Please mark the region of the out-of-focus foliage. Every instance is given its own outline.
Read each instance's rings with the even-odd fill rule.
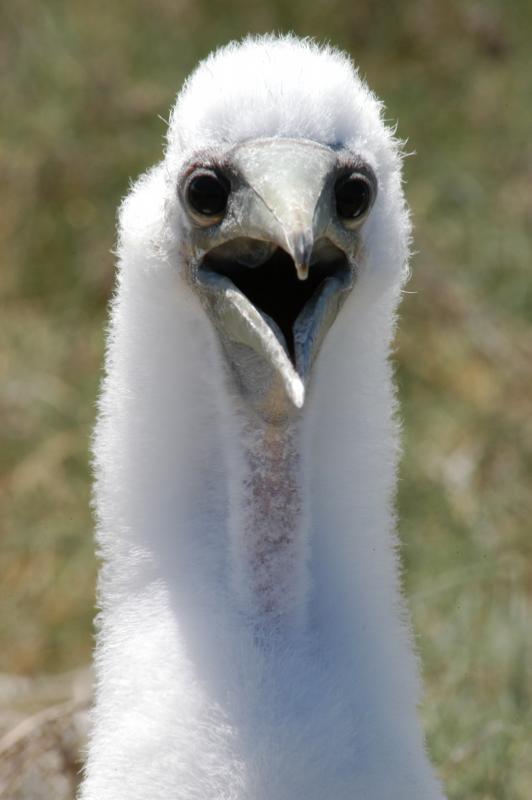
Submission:
[[[106,303],[112,289],[115,210],[131,179],[161,156],[167,111],[185,74],[214,46],[249,32],[292,31],[330,41],[350,51],[374,90],[387,102],[388,115],[417,156],[406,160],[407,192],[416,225],[414,273],[402,310],[397,359],[405,429],[405,457],[400,483],[399,502],[406,578],[428,686],[423,712],[431,751],[453,800],[523,800],[532,796],[530,611],[532,590],[531,542],[532,390],[532,6],[528,0],[339,0],[251,2],[247,0],[124,0],[120,3],[73,0],[3,2],[0,12],[0,173],[3,201],[0,215],[1,263],[0,447],[1,535],[0,670],[28,675],[77,667],[90,660],[95,568],[89,508],[88,445],[101,366]]]

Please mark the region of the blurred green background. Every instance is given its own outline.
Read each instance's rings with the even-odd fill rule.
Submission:
[[[404,421],[405,456],[400,479],[399,503],[406,581],[428,688],[423,708],[430,750],[453,800],[519,800],[532,797],[531,693],[532,499],[529,489],[532,463],[532,10],[531,0],[402,0],[233,1],[201,0],[124,0],[120,3],[77,0],[5,0],[0,9],[0,176],[3,192],[0,226],[1,253],[0,454],[1,527],[0,672],[30,675],[67,670],[90,662],[95,568],[89,500],[88,446],[101,370],[106,305],[112,288],[115,210],[131,179],[161,157],[167,112],[184,77],[213,47],[249,32],[289,31],[329,41],[349,51],[374,90],[386,101],[388,117],[416,155],[405,162],[408,195],[416,227],[413,275],[402,308],[397,357]]]

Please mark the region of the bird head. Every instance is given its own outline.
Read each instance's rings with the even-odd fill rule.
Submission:
[[[184,164],[178,180],[179,200],[190,222],[185,244],[187,272],[192,288],[198,293],[219,335],[225,356],[245,400],[269,419],[289,416],[304,404],[305,388],[317,353],[346,296],[356,282],[356,260],[360,245],[360,229],[370,212],[377,192],[377,182],[371,166],[343,147],[333,147],[301,138],[256,138],[216,152],[196,153],[191,161]]]
[[[215,330],[229,372],[245,404],[269,422],[282,423],[298,415],[302,409],[320,349],[351,294],[361,292],[369,296],[400,284],[406,256],[408,229],[400,184],[400,159],[392,133],[382,122],[380,104],[361,80],[346,55],[291,37],[264,37],[226,46],[203,62],[185,84],[171,116],[164,166],[168,191],[165,209],[172,237],[179,242],[179,266],[190,290],[198,297]]]

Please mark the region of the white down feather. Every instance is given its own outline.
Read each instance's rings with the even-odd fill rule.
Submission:
[[[398,453],[396,403],[389,357],[401,287],[406,278],[410,225],[402,194],[400,148],[383,119],[383,108],[342,53],[291,37],[265,37],[227,46],[205,59],[185,84],[171,116],[165,159],[136,183],[120,210],[118,284],[112,304],[104,381],[94,445],[98,542],[103,562],[99,586],[100,613],[96,649],[97,695],[82,800],[405,800],[442,800],[443,796],[426,757],[416,710],[420,687],[408,620],[400,595],[393,507]],[[327,336],[317,361],[302,419],[300,466],[304,500],[298,556],[305,577],[299,588],[308,623],[288,633],[263,631],[260,639],[234,595],[238,557],[233,530],[241,514],[238,488],[243,471],[241,429],[211,323],[184,277],[180,238],[187,223],[174,186],[182,163],[200,149],[259,137],[302,137],[326,144],[345,144],[372,164],[380,184],[377,199],[363,233],[364,256],[354,289]]]

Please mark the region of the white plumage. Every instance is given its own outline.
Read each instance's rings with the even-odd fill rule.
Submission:
[[[398,144],[382,119],[382,107],[341,53],[290,37],[267,37],[230,45],[204,60],[183,88],[172,114],[164,160],[137,182],[120,210],[118,279],[108,338],[107,366],[94,445],[99,548],[103,557],[96,656],[97,694],[82,800],[440,800],[444,798],[426,757],[416,710],[419,682],[407,616],[400,597],[393,510],[397,449],[396,404],[388,359],[401,287],[406,275],[410,226],[401,188],[401,158]],[[204,271],[211,252],[205,242],[233,225],[229,248],[249,234],[254,255],[261,236],[248,220],[245,200],[250,174],[271,183],[254,194],[276,193],[276,182],[260,172],[264,152],[275,169],[289,173],[294,197],[275,222],[290,248],[289,214],[303,225],[296,184],[309,185],[323,160],[319,207],[336,220],[311,223],[322,224],[326,273],[335,299],[348,264],[353,284],[333,324],[326,310],[308,312],[323,344],[296,343],[314,329],[294,326],[294,357],[285,325],[245,305],[227,321],[227,304],[243,300],[230,281],[235,263],[214,260],[215,280]],[[198,224],[187,205],[187,175],[213,166],[227,173],[231,191],[223,222]],[[352,158],[358,175],[357,191],[375,193],[357,230],[342,233],[331,201],[337,158]],[[273,232],[268,251],[248,268],[260,270],[278,243]],[[299,268],[314,271],[322,268],[317,256]],[[332,246],[335,231],[347,244]]]

